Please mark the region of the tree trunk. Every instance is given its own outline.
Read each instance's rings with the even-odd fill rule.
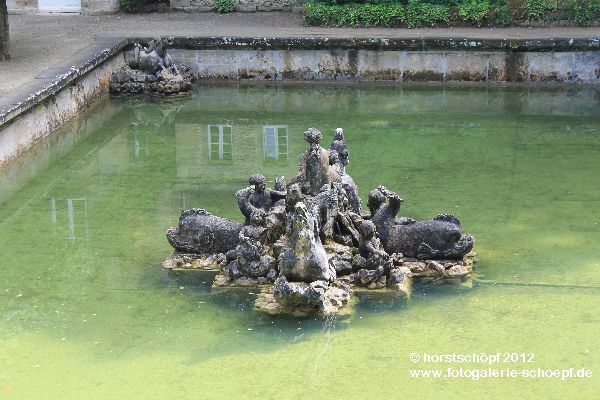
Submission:
[[[9,32],[8,17],[6,0],[0,0],[0,60],[6,60],[10,59],[10,49]]]

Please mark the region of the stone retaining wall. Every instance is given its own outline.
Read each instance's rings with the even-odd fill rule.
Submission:
[[[305,2],[305,0],[235,0],[235,10],[243,12],[270,11],[292,11],[293,9],[301,7]],[[178,10],[183,10],[189,12],[210,12],[214,11],[215,0],[170,0],[170,8]]]
[[[173,48],[168,50],[175,62],[189,65],[198,79],[297,81],[315,80],[324,81],[456,82],[583,83],[600,85],[600,38],[580,39],[503,40],[451,39],[340,39],[318,38],[219,38],[175,37]],[[40,83],[33,92],[23,92],[19,98],[0,98],[0,166],[30,148],[79,113],[91,103],[107,93],[111,73],[125,63],[134,42],[148,43],[149,38],[130,38],[111,42],[109,46],[98,42],[82,60],[68,60],[63,72],[50,72],[37,78]]]
[[[108,93],[108,87],[111,74],[124,63],[123,53],[118,54],[105,60],[90,71],[77,76],[72,80],[59,85],[47,88],[33,94],[29,104],[25,102],[16,105],[14,110],[9,110],[0,115],[0,167],[9,160],[18,156],[42,140],[65,123],[76,116],[90,104]]]
[[[600,83],[600,39],[578,40],[558,40],[550,39],[529,41],[426,39],[402,40],[380,39],[365,39],[361,40],[308,38],[271,39],[211,38],[199,39],[181,38],[169,52],[176,62],[189,65],[198,79],[273,80],[337,80],[417,82],[521,82]]]

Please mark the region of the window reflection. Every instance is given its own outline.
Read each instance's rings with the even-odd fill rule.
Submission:
[[[87,210],[86,198],[81,198],[67,199],[63,200],[52,198],[50,201],[51,221],[53,225],[59,225],[66,222],[67,234],[67,239],[74,241],[78,239],[87,239],[88,233]],[[66,211],[66,221],[62,217],[58,218],[61,213],[62,212]]]
[[[145,129],[139,129],[139,125],[136,123],[132,123],[130,126],[130,132],[131,148],[130,153],[133,159],[138,160],[146,160],[149,156],[149,148],[148,131]]]
[[[208,125],[208,152],[209,160],[233,160],[232,152],[233,154],[232,137],[232,125]]]
[[[265,161],[273,160],[286,161],[288,160],[288,125],[265,125],[263,128],[264,157]]]

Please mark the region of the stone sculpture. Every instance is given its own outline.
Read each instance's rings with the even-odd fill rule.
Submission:
[[[177,228],[170,228],[167,232],[167,238],[172,247],[181,252],[189,253],[204,254],[226,253],[231,250],[235,249],[239,241],[239,235],[244,225],[220,217],[214,216],[202,209],[195,208],[183,211],[179,219],[179,224]]]
[[[192,77],[191,70],[187,65],[175,65],[167,52],[167,48],[172,45],[172,40],[165,37],[151,40],[146,48],[138,43],[134,45],[133,53],[128,64],[123,66],[112,74],[109,87],[110,92],[114,94],[128,94],[151,93],[166,95],[185,93],[191,91],[191,85]]]
[[[430,220],[420,221],[404,218],[396,218],[403,200],[395,193],[382,186],[369,193],[368,205],[371,213],[371,218],[376,227],[384,248],[389,253],[401,253],[405,256],[420,259],[461,259],[472,250],[474,239],[472,235],[463,235],[462,228],[457,216],[441,214]]]
[[[420,221],[398,216],[402,200],[397,194],[383,186],[376,187],[368,196],[368,213],[362,211],[357,186],[345,169],[349,161],[343,130],[339,127],[329,150],[321,147],[322,133],[311,127],[303,134],[310,147],[301,155],[297,174],[287,186],[283,177],[277,178],[273,189],[267,188],[266,177],[256,173],[249,178],[249,186],[236,192],[237,204],[246,222],[242,224],[214,216],[201,209],[186,210],[181,214],[178,227],[167,230],[167,239],[176,250],[168,266],[185,265],[218,266],[220,272],[215,279],[215,287],[259,285],[272,285],[262,291],[255,306],[268,313],[287,313],[295,315],[315,313],[336,313],[349,302],[353,288],[386,289],[408,295],[412,278],[422,276],[428,279],[462,279],[471,275],[471,264],[465,256],[471,251],[474,243],[473,236],[463,234],[459,220],[455,216],[442,214],[430,220]]]
[[[326,252],[320,240],[318,226],[317,222],[314,218],[308,211],[303,202],[296,203],[292,219],[291,229],[288,233],[289,237],[289,246],[280,256],[278,262],[280,274],[293,281],[300,281],[309,283],[316,281],[331,281],[335,279],[335,271],[330,268]]]

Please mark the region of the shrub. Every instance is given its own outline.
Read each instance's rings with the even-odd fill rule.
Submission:
[[[121,0],[121,7],[124,11],[129,13],[150,12],[159,11],[163,6],[163,9],[168,7],[169,0]]]
[[[481,27],[484,21],[488,16],[490,9],[490,5],[488,0],[469,0],[458,5],[458,9],[460,18],[464,21],[470,21],[479,27]]]
[[[490,25],[501,27],[506,27],[512,25],[514,18],[510,8],[506,1],[502,1],[502,2],[492,5],[490,11],[488,20],[489,20]]]
[[[579,25],[588,25],[592,22],[600,19],[600,0],[574,0],[571,4],[569,8],[568,13],[569,19],[575,22]]]
[[[235,1],[236,0],[215,0],[214,6],[217,13],[229,13],[234,11]]]
[[[400,4],[359,4],[337,5],[329,5],[314,1],[308,1],[305,5],[304,18],[305,24],[311,26],[333,26],[340,27],[349,26],[353,27],[382,26],[388,27],[400,25],[404,20],[404,7]]]
[[[440,23],[447,23],[450,17],[449,6],[424,3],[418,0],[409,0],[406,9],[406,24],[408,28],[412,28],[426,25],[431,27],[435,27]]]
[[[526,0],[525,5],[525,11],[527,18],[528,22],[535,21],[544,21],[547,12],[554,9],[554,2],[551,0]]]

